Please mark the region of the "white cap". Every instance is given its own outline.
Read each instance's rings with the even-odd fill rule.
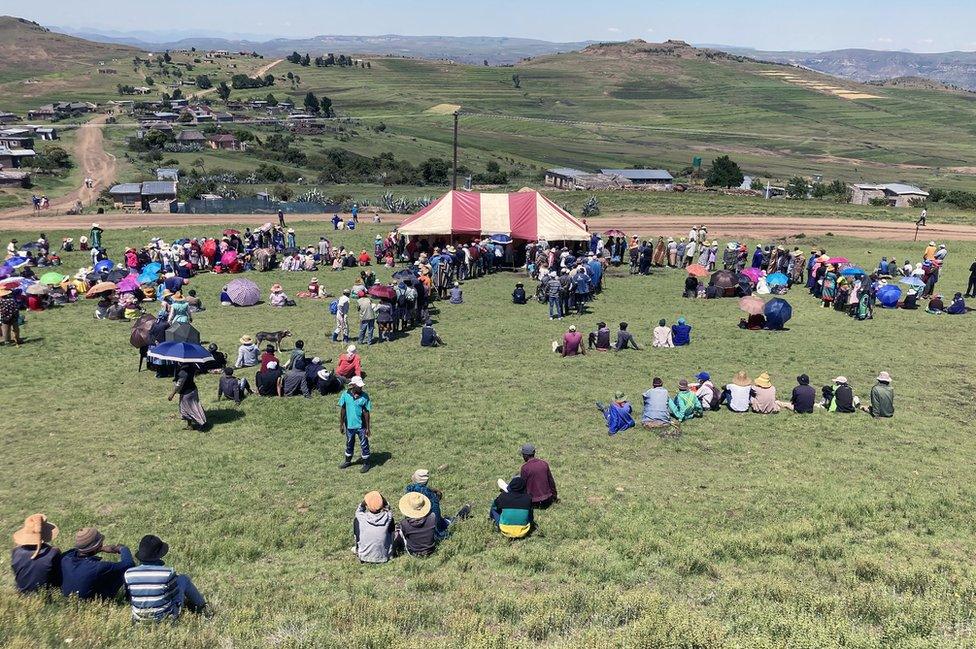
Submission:
[[[271,361],[267,363],[267,368],[270,369],[274,369],[278,367],[278,363],[275,361]]]
[[[347,353],[355,353],[357,348],[354,344],[350,344],[347,348]]]
[[[365,387],[363,379],[358,375],[351,378],[349,382],[351,385],[356,386],[361,388]]]

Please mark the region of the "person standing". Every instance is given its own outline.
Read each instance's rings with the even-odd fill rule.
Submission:
[[[19,347],[22,341],[20,336],[19,321],[19,308],[17,302],[12,296],[12,291],[5,289],[0,289],[0,337],[3,343],[8,344],[13,343]]]
[[[372,345],[374,336],[376,317],[374,307],[372,302],[365,292],[360,292],[357,302],[358,310],[360,318],[360,329],[358,339],[360,344]]]
[[[341,296],[336,301],[337,306],[335,315],[336,319],[336,327],[331,338],[333,342],[338,342],[341,335],[343,342],[349,343],[349,335],[348,316],[351,299],[350,300],[351,289],[344,289]]]
[[[970,265],[970,273],[966,292],[965,297],[976,297],[976,260]]]
[[[90,246],[94,249],[98,249],[102,247],[102,243],[101,238],[103,230],[98,223],[92,223],[89,235],[89,240]]]
[[[338,403],[340,410],[340,431],[346,434],[345,460],[338,467],[342,470],[351,466],[356,438],[359,438],[362,465],[360,472],[365,474],[370,468],[369,459],[371,454],[369,440],[371,433],[371,416],[372,404],[361,377],[355,376],[350,380],[347,388],[340,397]]]
[[[286,225],[285,223],[284,214],[282,209],[278,209],[278,215],[277,213],[279,226],[281,229],[285,229]]]
[[[181,363],[174,378],[174,387],[167,400],[172,401],[176,394],[180,394],[179,410],[181,418],[185,421],[187,429],[202,429],[206,424],[206,416],[199,399],[199,395],[195,381],[196,368],[191,363]]]

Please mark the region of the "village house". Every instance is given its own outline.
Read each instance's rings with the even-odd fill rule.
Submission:
[[[205,137],[199,130],[191,129],[187,129],[179,132],[175,137],[175,141],[180,144],[189,145],[194,145],[203,146],[206,141]]]
[[[178,119],[179,115],[175,113],[167,111],[158,111],[151,114],[155,120],[163,122],[173,122]]]
[[[177,195],[177,182],[172,180],[148,181],[141,183],[124,183],[115,185],[109,189],[109,193],[113,198],[117,208],[145,210],[156,212],[168,212]]]
[[[671,174],[665,170],[661,169],[601,169],[602,174],[610,176],[617,176],[627,180],[634,185],[641,186],[654,186],[655,188],[670,189],[673,183],[673,178]]]
[[[25,134],[11,134],[0,131],[0,147],[6,147],[10,149],[34,149],[34,138]]]
[[[555,168],[546,170],[544,184],[553,187],[560,189],[575,189],[576,185],[576,179],[587,174],[587,172],[571,168]]]
[[[0,172],[0,187],[12,187],[29,188],[31,185],[29,173],[21,171],[11,171],[5,170]]]
[[[179,169],[175,168],[158,168],[156,171],[157,180],[162,181],[179,181]]]
[[[88,102],[54,102],[28,111],[27,115],[29,119],[59,119],[76,116],[92,112],[98,107],[96,105]]]
[[[57,130],[52,127],[35,127],[34,132],[36,137],[42,140],[49,140],[51,141],[59,139]]]
[[[246,146],[231,134],[212,134],[207,137],[207,143],[210,148],[217,150],[244,150]]]
[[[20,118],[16,114],[8,112],[0,112],[0,125],[14,123],[20,121]]]
[[[15,169],[30,166],[32,159],[35,155],[35,151],[31,149],[13,149],[0,145],[0,166],[4,169]]]
[[[873,200],[884,200],[888,206],[899,208],[911,207],[928,199],[929,193],[913,185],[898,183],[889,183],[885,184],[856,184],[851,186],[851,204],[860,205],[871,205]]]
[[[184,115],[189,115],[194,123],[198,123],[211,122],[215,121],[214,113],[208,106],[200,106],[194,105],[186,108],[183,112]]]

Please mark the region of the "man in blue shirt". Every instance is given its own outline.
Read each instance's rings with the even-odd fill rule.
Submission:
[[[669,397],[667,389],[663,387],[663,380],[655,376],[652,384],[652,388],[643,394],[642,426],[646,429],[653,429],[665,427],[671,425],[671,419],[668,405]]]
[[[114,598],[123,584],[125,571],[135,565],[131,552],[127,547],[118,545],[112,546],[104,545],[104,536],[94,527],[81,529],[75,536],[75,547],[63,554],[61,560],[62,582],[62,591],[65,596],[76,595],[81,599]],[[111,553],[120,555],[120,560],[116,562],[106,562],[97,557],[98,553]]]
[[[360,376],[353,376],[349,382],[349,387],[340,397],[338,403],[340,410],[340,431],[345,432],[346,437],[345,460],[339,465],[339,469],[345,469],[352,465],[354,446],[357,436],[359,437],[362,462],[361,473],[369,472],[370,466],[369,462],[370,454],[369,437],[371,433],[370,429],[371,401],[368,394],[364,391],[365,386]]]

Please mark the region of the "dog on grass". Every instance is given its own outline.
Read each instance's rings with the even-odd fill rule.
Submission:
[[[258,345],[266,341],[274,344],[277,351],[281,350],[280,345],[282,340],[292,335],[290,330],[281,330],[274,332],[258,332],[256,335],[256,341]]]

